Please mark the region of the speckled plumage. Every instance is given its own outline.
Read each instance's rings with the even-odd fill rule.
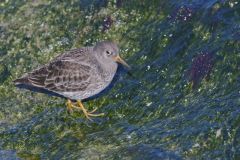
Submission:
[[[78,49],[74,49],[70,51],[64,53],[60,55],[47,64],[42,66],[35,70],[24,75],[20,78],[14,81],[17,86],[24,85],[41,89],[52,92],[72,100],[83,100],[95,95],[99,93],[107,87],[111,82],[116,72],[118,64],[112,58],[105,55],[105,52],[108,50],[118,54],[119,49],[115,43],[107,41],[96,43],[96,46],[89,47],[85,47]]]

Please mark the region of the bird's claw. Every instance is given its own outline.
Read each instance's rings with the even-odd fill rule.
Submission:
[[[87,119],[91,120],[92,121],[91,117],[96,117],[105,115],[103,114],[105,113],[94,114],[94,112],[98,109],[96,108],[93,110],[89,112],[86,110],[81,101],[78,100],[76,104],[77,105],[73,105],[71,101],[69,99],[66,104],[67,106],[68,112],[72,113],[73,111],[73,109],[75,109],[83,111],[83,112]]]

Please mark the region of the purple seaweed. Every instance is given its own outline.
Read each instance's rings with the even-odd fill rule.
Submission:
[[[194,58],[190,69],[189,72],[190,83],[191,82],[193,83],[193,87],[194,89],[203,78],[209,78],[210,74],[212,70],[214,61],[213,58],[213,54],[206,52],[205,53],[201,53]]]
[[[182,6],[180,7],[173,12],[172,14],[168,16],[169,20],[175,23],[176,22],[188,21],[193,15],[194,10],[193,9],[193,8],[186,6]]]
[[[108,30],[109,30],[113,23],[114,22],[111,16],[109,16],[105,17],[105,19],[103,21],[103,25],[102,23],[103,27],[102,32],[104,32]]]

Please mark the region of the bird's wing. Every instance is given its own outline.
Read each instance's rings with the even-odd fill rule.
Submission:
[[[90,74],[92,68],[89,66],[85,64],[78,63],[74,61],[66,61],[58,60],[52,62],[47,66],[45,66],[34,71],[29,74],[28,74],[27,78],[30,84],[34,86],[46,89],[52,91],[59,93],[57,92],[71,92],[85,90],[88,86],[90,82]]]
[[[72,92],[77,91],[85,90],[88,86],[90,82],[90,73],[92,68],[89,66],[85,64],[78,63],[74,61],[57,61],[55,62],[49,66],[48,70],[50,71],[45,81],[45,88],[55,91],[67,92],[72,91]]]

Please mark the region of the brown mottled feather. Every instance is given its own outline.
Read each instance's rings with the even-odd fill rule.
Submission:
[[[85,59],[87,58],[84,54],[88,48],[81,48],[83,49],[78,49],[72,50],[55,58],[54,60],[47,65],[45,65],[33,71],[14,81],[16,83],[22,83],[46,89],[51,91],[58,92],[60,91],[63,92],[82,90],[86,89],[90,82],[89,81],[90,76],[89,73],[91,69],[91,67],[86,65],[87,64],[81,64],[76,61],[87,60]],[[74,56],[74,59],[71,58]],[[75,56],[78,55],[80,56]]]

